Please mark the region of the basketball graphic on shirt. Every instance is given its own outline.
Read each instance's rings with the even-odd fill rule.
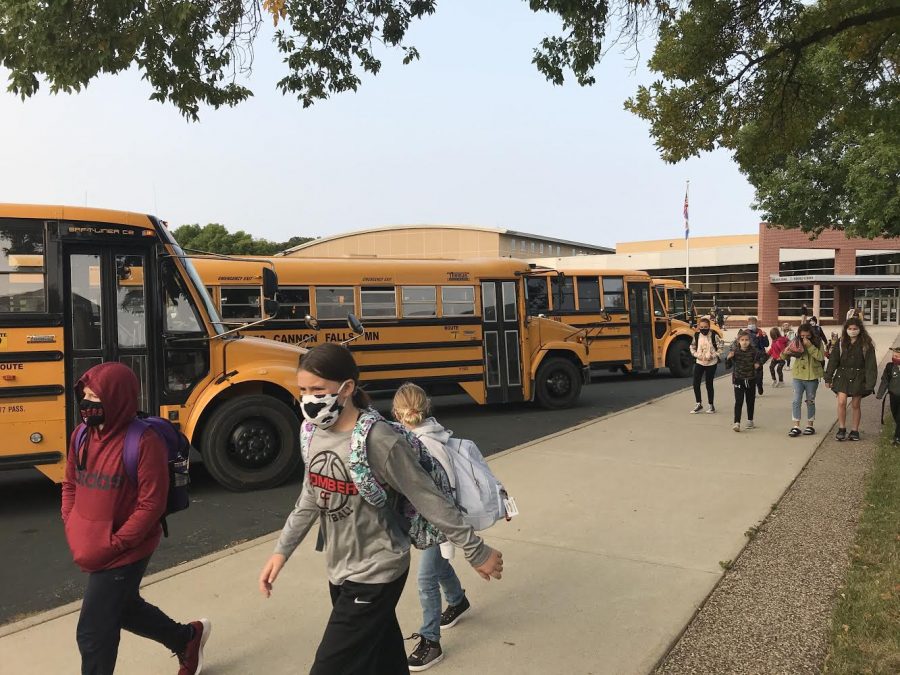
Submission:
[[[317,506],[321,509],[332,513],[339,512],[347,506],[350,496],[357,495],[358,490],[341,458],[335,452],[327,451],[316,454],[311,460],[309,466],[309,483],[316,496]]]

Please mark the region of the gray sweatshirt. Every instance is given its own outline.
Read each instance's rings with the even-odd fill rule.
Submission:
[[[380,509],[373,507],[359,495],[348,469],[351,433],[320,430],[315,431],[309,451],[309,461],[300,497],[285,524],[274,552],[289,557],[319,518],[324,535],[326,560],[330,582],[338,586],[347,580],[359,583],[388,583],[398,578],[409,566],[409,538],[400,526],[391,503]],[[474,566],[482,565],[493,552],[463,520],[459,511],[435,486],[432,480],[420,466],[411,446],[385,423],[379,422],[371,427],[366,446],[369,464],[376,479],[382,484],[406,496],[419,512],[443,532],[452,543],[464,551],[466,559]]]

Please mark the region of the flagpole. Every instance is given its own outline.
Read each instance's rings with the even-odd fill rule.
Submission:
[[[689,195],[689,186],[690,182],[688,179],[686,183],[685,204],[685,208],[684,212],[685,222],[686,254],[686,279],[685,286],[689,289],[690,283],[690,250],[689,227],[688,199]]]

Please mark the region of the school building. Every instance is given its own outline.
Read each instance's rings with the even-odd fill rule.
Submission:
[[[690,239],[690,267],[688,280],[686,241],[682,238],[617,243],[615,248],[498,228],[460,225],[411,225],[380,227],[321,238],[286,251],[283,255],[311,257],[457,258],[488,257],[515,257],[559,269],[643,269],[656,277],[673,278],[690,283],[698,310],[706,314],[714,304],[724,308],[734,321],[742,321],[749,315],[759,315],[761,325],[772,325],[783,320],[797,320],[804,306],[824,323],[842,322],[850,306],[861,307],[865,321],[875,324],[900,324],[900,240],[848,238],[840,231],[826,231],[814,239],[797,230],[787,230],[760,224],[755,234],[697,237]]]

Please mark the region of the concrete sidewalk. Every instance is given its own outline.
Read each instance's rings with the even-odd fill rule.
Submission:
[[[516,497],[522,515],[487,532],[487,541],[503,551],[506,568],[503,580],[485,583],[459,559],[457,567],[474,609],[442,639],[447,659],[432,671],[449,675],[481,672],[538,674],[575,673],[647,673],[675,640],[722,575],[719,562],[735,558],[746,542],[744,532],[763,518],[801,470],[835,420],[834,399],[825,387],[820,388],[817,436],[789,439],[791,388],[768,389],[757,402],[756,431],[731,431],[733,397],[728,376],[716,380],[718,414],[688,415],[694,394],[685,390],[492,457],[492,466]],[[309,540],[291,558],[268,601],[258,595],[256,578],[273,545],[274,535],[148,578],[144,596],[181,621],[208,615],[215,623],[203,673],[264,674],[307,672],[330,610],[324,562]],[[77,671],[78,654],[74,639],[77,604],[0,628],[0,659],[4,672],[52,674]],[[162,647],[123,632],[118,674],[175,673],[178,666]],[[405,633],[417,631],[421,616],[413,577],[401,601],[398,613]],[[894,341],[897,329],[874,329],[880,355]],[[19,583],[28,583],[25,570]]]

